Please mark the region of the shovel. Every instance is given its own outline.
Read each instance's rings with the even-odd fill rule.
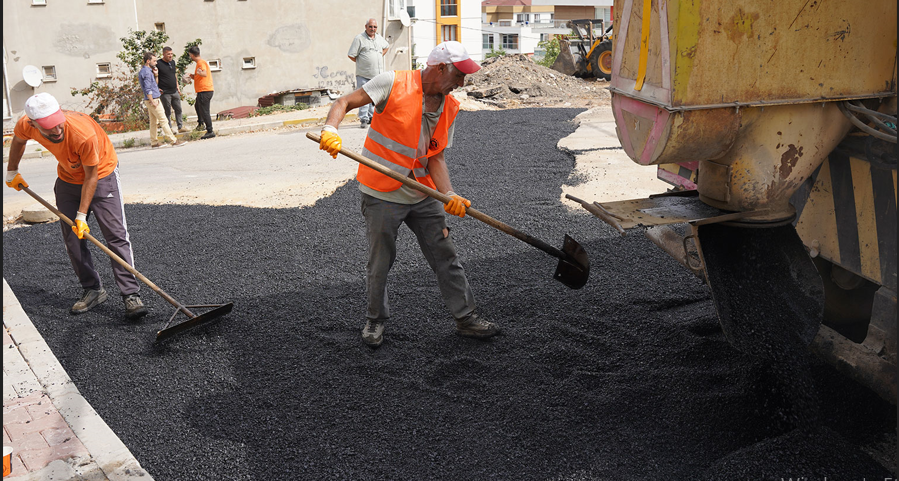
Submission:
[[[184,306],[166,293],[89,233],[85,233],[84,237],[102,250],[111,258],[139,279],[176,308],[176,310],[163,329],[157,332],[156,343],[173,335],[204,324],[231,312],[234,303],[210,305],[198,305]],[[70,226],[74,225],[73,221],[27,187],[22,187],[23,190],[51,211]],[[169,327],[179,311],[187,316],[189,320]],[[194,314],[189,308],[214,308],[201,315]]]
[[[585,285],[589,276],[590,263],[586,252],[581,245],[566,233],[561,251],[540,240],[522,232],[471,207],[467,207],[465,213],[495,228],[535,247],[555,257],[560,259],[553,277],[560,282],[572,289],[579,289]],[[395,172],[348,149],[341,148],[340,153],[387,176],[446,204],[452,200],[452,198],[420,183],[413,179]],[[320,144],[320,135],[313,132],[307,132],[306,137]]]

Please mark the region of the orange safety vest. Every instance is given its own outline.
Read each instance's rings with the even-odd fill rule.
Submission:
[[[448,131],[459,110],[459,103],[453,96],[446,96],[444,108],[428,146],[426,156],[415,158],[421,137],[423,91],[420,70],[414,71],[397,71],[390,95],[383,112],[374,114],[364,145],[362,155],[406,177],[412,171],[417,181],[431,188],[437,189],[427,168],[428,158],[444,151],[448,138]],[[364,185],[380,192],[389,192],[399,189],[403,184],[366,166],[360,164],[357,174],[357,180]]]

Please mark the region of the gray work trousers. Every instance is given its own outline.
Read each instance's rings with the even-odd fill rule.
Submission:
[[[166,120],[170,127],[176,130],[172,127],[171,116],[173,109],[174,111],[178,130],[183,127],[182,109],[180,95],[177,91],[172,93],[166,93],[161,95],[160,99],[164,109]]]
[[[91,214],[95,215],[106,243],[107,247],[133,267],[133,254],[128,233],[117,167],[111,174],[99,180],[87,214],[89,219]],[[103,283],[94,267],[87,239],[79,239],[68,224],[60,221],[64,242],[74,271],[84,289],[100,289]],[[57,208],[65,215],[74,221],[80,204],[82,185],[69,183],[57,178],[54,190]],[[135,276],[111,258],[112,269],[117,286],[123,296],[138,293],[140,286]]]
[[[443,205],[432,197],[415,204],[402,204],[384,201],[363,193],[361,207],[365,219],[369,253],[366,282],[368,307],[366,317],[372,320],[387,320],[390,316],[387,291],[387,277],[396,257],[396,240],[399,227],[404,222],[417,237],[421,250],[436,276],[439,289],[446,304],[454,318],[461,319],[472,313],[476,307],[473,294],[451,238],[443,235],[446,224]]]

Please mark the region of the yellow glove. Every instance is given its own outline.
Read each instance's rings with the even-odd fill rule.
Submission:
[[[6,182],[7,186],[16,190],[21,191],[23,187],[26,188],[30,186],[24,180],[22,176],[16,171],[7,171],[7,177]]]
[[[79,239],[84,239],[84,235],[89,233],[90,229],[86,223],[86,214],[79,212],[77,212],[75,223],[72,227],[73,232],[77,235]]]
[[[444,208],[447,213],[463,218],[464,218],[466,211],[466,207],[471,207],[471,202],[451,191],[446,194],[452,197],[451,202],[446,203]]]
[[[339,152],[342,147],[342,141],[335,128],[326,124],[321,133],[320,150],[324,150],[336,159]]]

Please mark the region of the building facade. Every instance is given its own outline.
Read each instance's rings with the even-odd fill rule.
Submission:
[[[378,19],[380,33],[391,44],[384,61],[387,69],[411,69],[410,33],[403,0],[342,0],[338,16],[332,2],[305,0],[156,0],[152,2],[111,0],[3,0],[4,94],[4,128],[21,116],[25,100],[36,92],[52,93],[65,109],[80,110],[84,107],[85,98],[71,96],[71,89],[88,87],[92,82],[110,79],[117,71],[127,69],[115,56],[123,48],[120,39],[133,30],[164,30],[178,57],[187,43],[200,37],[201,57],[210,62],[215,92],[211,108],[216,112],[240,106],[255,106],[259,97],[275,92],[299,89],[330,89],[335,93],[348,93],[355,88],[355,66],[346,54],[354,37],[363,31],[368,18]],[[43,79],[40,85],[34,88],[24,81],[23,69],[27,66],[37,67]],[[194,95],[193,86],[181,90],[188,95]]]
[[[471,57],[478,62],[483,59],[481,48],[481,18],[479,2],[468,0],[406,0],[407,10],[412,17],[411,43],[414,51],[412,61],[418,68],[425,68],[427,56],[436,45],[444,41],[454,40],[463,44]]]

